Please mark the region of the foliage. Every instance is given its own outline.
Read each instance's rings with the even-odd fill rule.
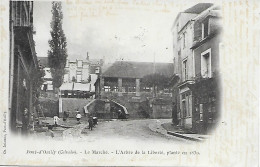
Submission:
[[[66,38],[64,32],[62,28],[62,21],[63,17],[62,10],[61,2],[52,2],[52,12],[51,31],[51,40],[49,40],[49,43],[50,49],[48,52],[48,58],[49,66],[51,69],[51,71],[53,79],[53,87],[58,88],[62,85],[64,77],[65,72],[65,68],[67,56],[67,48],[66,50],[67,45]]]
[[[143,77],[142,82],[145,85],[143,86],[152,87],[156,86],[159,89],[163,89],[168,87],[169,78],[164,75],[156,73],[152,74],[150,74]]]
[[[200,75],[197,75],[195,78],[195,84],[190,85],[188,86],[193,92],[196,96],[196,97],[200,99],[206,96],[218,96],[220,92],[221,83],[220,81],[220,77],[221,77],[219,73],[218,72],[214,72],[211,78],[204,78]]]
[[[74,75],[72,78],[72,82],[76,82],[76,79]]]
[[[155,74],[150,74],[143,77],[142,82],[143,86],[148,87],[153,87],[153,92],[156,97],[156,95],[157,91],[159,90],[163,90],[164,88],[168,88],[169,86],[168,84],[170,79],[164,75],[157,73],[153,73]]]

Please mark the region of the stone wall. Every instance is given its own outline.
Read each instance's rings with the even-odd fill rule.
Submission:
[[[83,107],[88,104],[91,100],[94,100],[92,99],[85,99],[69,98],[62,98],[62,112],[65,111],[69,111],[69,117],[75,117],[76,115],[76,110],[79,109],[80,113],[83,117],[84,114],[84,110]],[[63,115],[63,113],[60,113],[60,117],[64,116]]]
[[[141,93],[140,96],[135,96],[135,93],[123,93],[119,96],[118,93],[109,92],[105,92],[102,97],[105,99],[113,100],[119,103],[127,108],[129,114],[129,118],[135,119],[146,118],[172,118],[172,104],[171,106],[172,97],[166,94],[158,94],[158,98],[164,99],[168,102],[160,103],[156,103],[156,105],[151,105],[152,101],[153,101],[152,94],[150,93]]]
[[[56,116],[54,115],[59,116],[59,104],[58,99],[52,99],[44,98],[40,98],[39,100],[41,108],[42,111],[45,117],[53,117]]]

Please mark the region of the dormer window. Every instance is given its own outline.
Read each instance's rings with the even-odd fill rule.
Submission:
[[[207,18],[202,24],[202,39],[206,38],[209,34],[209,21]]]

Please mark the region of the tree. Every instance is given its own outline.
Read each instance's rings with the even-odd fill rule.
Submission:
[[[51,72],[53,79],[53,84],[54,88],[58,88],[62,85],[64,77],[65,72],[65,68],[67,56],[67,51],[66,47],[67,45],[66,38],[64,32],[62,28],[62,21],[63,17],[62,10],[61,2],[52,2],[52,12],[51,31],[50,30],[51,36],[51,40],[49,40],[49,43],[50,49],[48,52],[48,57],[49,67],[51,68]]]
[[[169,78],[164,75],[157,73],[153,73],[155,74],[150,74],[143,77],[142,81],[144,85],[144,86],[149,87],[153,87],[153,91],[155,97],[157,92],[159,90],[165,89],[164,88],[168,87]]]

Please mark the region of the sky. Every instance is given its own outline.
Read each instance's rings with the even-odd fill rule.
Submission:
[[[88,53],[91,59],[99,59],[103,58],[105,62],[110,63],[117,60],[149,62],[155,61],[158,62],[172,62],[173,57],[171,28],[176,17],[179,12],[188,8],[198,3],[194,1],[188,3],[184,1],[179,2],[170,0],[161,1],[155,0],[143,0],[139,1],[133,0],[129,1],[117,0],[78,0],[74,1],[70,0],[62,1],[63,21],[63,28],[67,41],[68,59],[85,59]],[[37,57],[47,57],[47,52],[49,48],[48,42],[51,38],[50,33],[50,24],[52,16],[51,9],[52,6],[51,1],[36,1],[34,4],[34,25],[36,32],[34,38],[36,45]]]

